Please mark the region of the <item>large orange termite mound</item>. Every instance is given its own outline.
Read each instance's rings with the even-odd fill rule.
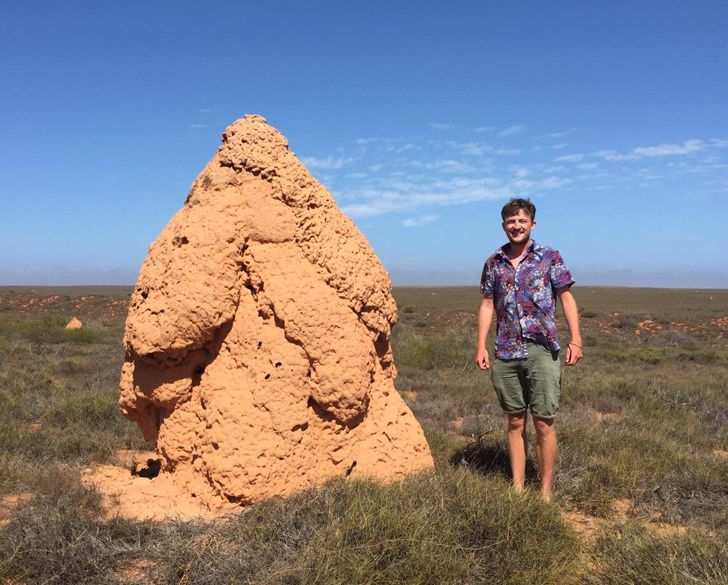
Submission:
[[[184,205],[150,247],[131,300],[124,338],[126,360],[121,373],[121,413],[139,424],[147,439],[156,441],[163,477],[211,507],[250,503],[271,496],[287,494],[344,475],[391,480],[432,466],[431,455],[419,424],[394,388],[395,370],[389,340],[397,312],[388,276],[355,224],[340,211],[326,189],[314,179],[289,148],[286,139],[260,116],[246,116],[225,130],[221,146],[194,183]]]

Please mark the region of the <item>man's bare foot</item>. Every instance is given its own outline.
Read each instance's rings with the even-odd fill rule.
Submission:
[[[525,487],[523,483],[517,484],[513,483],[510,487],[510,491],[513,493],[518,494],[523,494],[525,491]]]
[[[546,503],[550,503],[552,499],[552,493],[549,489],[549,491],[545,491],[541,490],[541,496],[542,500]]]

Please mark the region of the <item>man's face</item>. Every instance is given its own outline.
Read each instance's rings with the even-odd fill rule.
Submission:
[[[525,210],[520,209],[516,214],[506,217],[502,224],[502,226],[510,242],[514,244],[523,244],[529,242],[531,230],[537,225]]]

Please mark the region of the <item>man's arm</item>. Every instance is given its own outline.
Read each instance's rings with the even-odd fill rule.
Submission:
[[[583,357],[582,342],[579,326],[578,313],[577,305],[568,285],[557,290],[557,295],[561,302],[571,338],[566,350],[565,365],[569,366],[574,365]]]
[[[494,307],[493,298],[484,297],[481,303],[479,311],[478,334],[477,340],[476,355],[475,361],[480,369],[485,370],[490,369],[490,362],[486,346],[486,340],[492,322]]]

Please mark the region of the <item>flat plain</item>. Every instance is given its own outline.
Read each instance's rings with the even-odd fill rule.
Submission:
[[[395,287],[400,316],[392,340],[399,377],[396,386],[423,427],[436,460],[436,471],[390,485],[340,480],[286,499],[271,500],[249,508],[235,518],[210,522],[131,522],[104,512],[99,495],[81,485],[82,470],[97,463],[128,461],[128,453],[153,449],[118,411],[118,376],[123,357],[121,341],[130,287],[1,287],[0,299],[0,583],[26,583],[286,583],[560,583],[724,584],[728,581],[728,290],[609,288],[575,287],[585,347],[584,361],[563,371],[562,407],[557,423],[560,445],[555,502],[546,505],[538,499],[535,465],[529,465],[529,489],[521,496],[510,492],[503,420],[487,375],[476,368],[473,357],[479,298],[476,287]],[[75,315],[86,326],[68,332],[63,325]]]

